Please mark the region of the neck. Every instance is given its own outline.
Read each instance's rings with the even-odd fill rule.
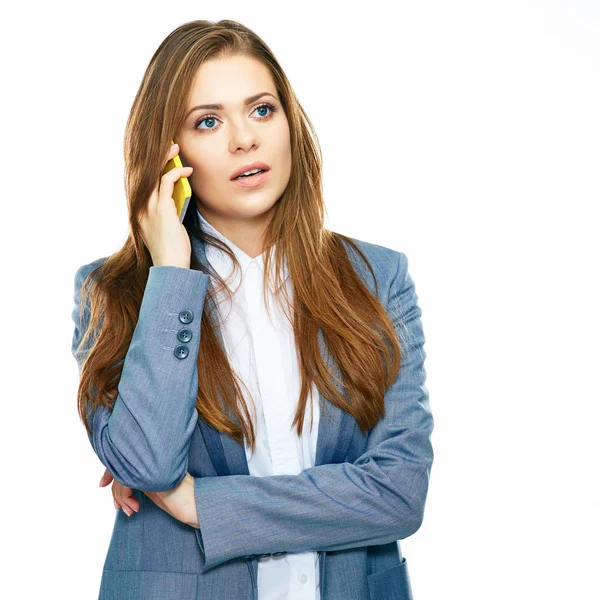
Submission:
[[[275,209],[275,205],[268,211],[254,217],[246,217],[238,219],[215,212],[203,206],[197,205],[198,210],[202,216],[208,223],[239,248],[252,258],[256,257],[263,253],[264,249],[264,235],[269,222],[273,215]]]

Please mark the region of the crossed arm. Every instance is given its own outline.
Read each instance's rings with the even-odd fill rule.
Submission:
[[[386,414],[369,433],[365,452],[353,462],[316,465],[296,475],[200,477],[194,480],[195,499],[200,528],[195,534],[205,560],[204,571],[234,558],[307,551],[339,551],[363,546],[380,545],[406,538],[418,530],[423,519],[433,453],[430,437],[434,426],[426,383],[424,336],[418,299],[405,254],[394,252],[397,268],[390,288],[387,306],[403,350],[403,360],[399,375],[386,392],[384,399]]]
[[[182,500],[175,510],[178,519],[194,527],[206,570],[234,558],[276,553],[315,550],[334,551],[369,545],[382,544],[407,537],[418,529],[422,521],[433,455],[430,437],[434,425],[426,384],[424,340],[420,307],[404,253],[393,252],[397,267],[388,298],[388,311],[396,327],[404,355],[400,373],[385,395],[386,416],[370,431],[365,453],[353,463],[327,464],[306,469],[299,474],[258,477],[243,475],[192,478],[187,471],[187,455],[194,421],[197,377],[183,368],[150,397],[144,397],[140,390],[148,391],[147,382],[157,381],[156,350],[150,343],[152,322],[163,317],[167,301],[157,290],[150,288],[153,301],[143,304],[132,344],[137,349],[126,357],[127,376],[119,387],[120,394],[111,417],[103,416],[96,423],[92,444],[101,460],[118,481],[130,487],[154,493],[164,502],[164,494],[181,487],[181,493],[168,496]],[[155,403],[168,403],[172,415],[166,424],[169,438],[164,438]],[[161,274],[173,278],[184,292],[190,282],[186,273],[170,272]],[[189,359],[195,366],[197,347],[192,345]],[[193,301],[193,296],[178,296],[184,305]],[[123,409],[114,416],[120,401]]]

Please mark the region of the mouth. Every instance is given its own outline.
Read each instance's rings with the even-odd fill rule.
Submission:
[[[246,165],[245,165],[238,169],[232,174],[230,178],[232,181],[236,180],[240,180],[246,178],[250,178],[256,175],[270,170],[270,166],[265,163],[260,161],[255,161],[251,163]]]
[[[268,178],[270,173],[270,169],[268,170],[260,170],[254,174],[246,175],[242,175],[232,179],[232,182],[236,184],[237,186],[249,188],[250,187],[256,187],[260,185],[265,182]]]
[[[256,170],[254,170],[247,174],[243,174],[233,178],[233,180],[248,179],[250,179],[262,173],[266,172],[267,171],[263,169]]]

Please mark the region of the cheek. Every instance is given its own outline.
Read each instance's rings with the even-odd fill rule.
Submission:
[[[193,167],[193,171],[191,179],[198,184],[205,187],[210,184],[219,180],[222,167],[215,163],[214,158],[214,154],[209,154],[203,155],[198,153],[190,159],[189,166]]]
[[[287,172],[287,176],[289,176],[289,172],[291,169],[292,158],[291,153],[291,146],[289,137],[287,137],[282,140],[281,145],[279,150],[282,164],[285,165]]]
[[[291,160],[291,141],[289,129],[286,127],[282,133],[281,138],[283,147],[283,151],[288,154],[288,160],[292,161]]]
[[[287,128],[282,127],[275,131],[271,141],[272,146],[281,161],[289,160],[289,156],[291,155],[291,147],[289,131]]]

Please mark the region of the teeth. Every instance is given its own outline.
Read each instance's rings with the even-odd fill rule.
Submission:
[[[243,176],[248,176],[252,174],[255,174],[264,170],[260,169],[253,169],[255,170],[248,171],[237,177],[236,178],[236,179]]]

